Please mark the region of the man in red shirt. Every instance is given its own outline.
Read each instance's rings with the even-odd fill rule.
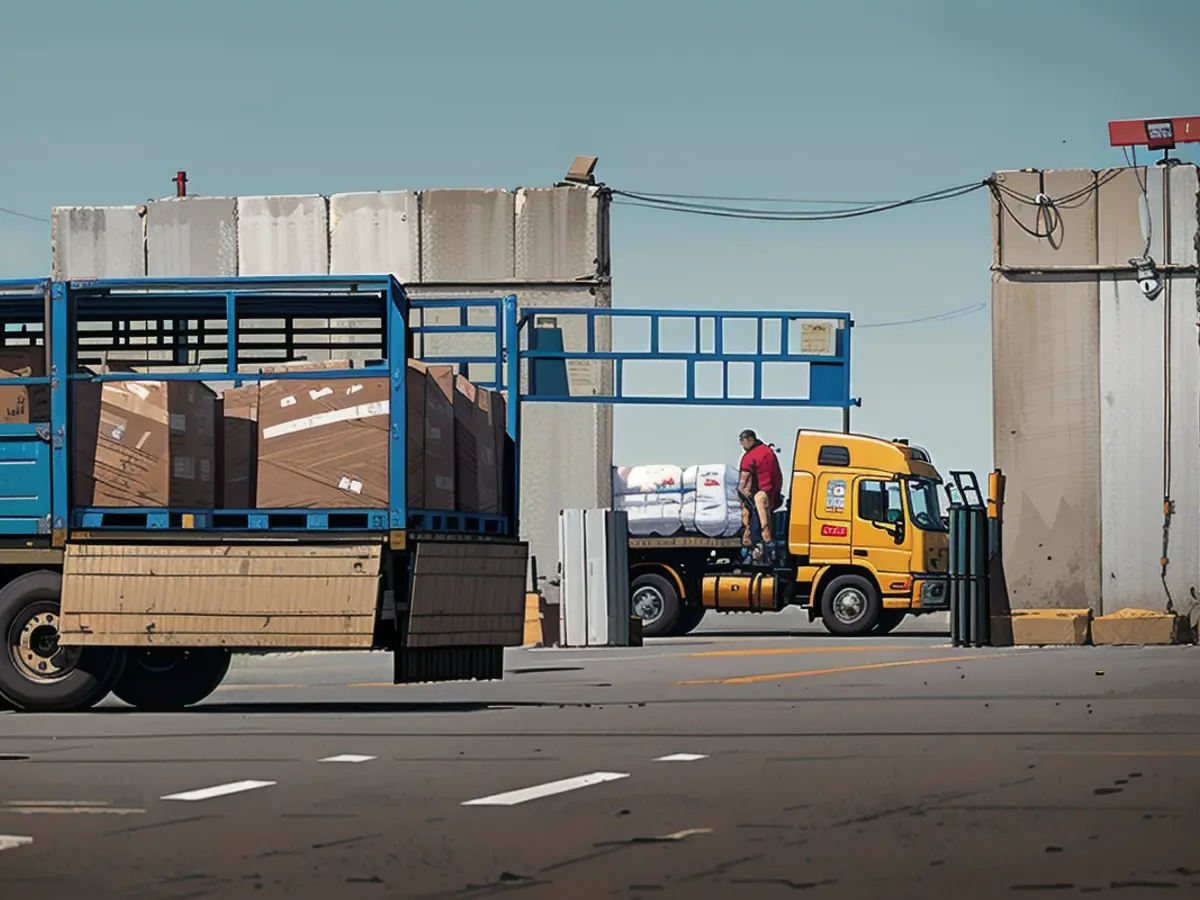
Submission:
[[[740,466],[739,481],[739,493],[743,499],[743,545],[749,548],[754,542],[752,534],[752,512],[756,512],[763,542],[770,543],[772,539],[771,526],[771,513],[782,504],[782,473],[775,453],[772,448],[760,441],[753,430],[744,430],[738,438],[744,451]]]

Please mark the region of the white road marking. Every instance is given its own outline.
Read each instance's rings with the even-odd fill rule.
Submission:
[[[377,757],[364,755],[350,754],[342,754],[318,760],[322,763],[361,763],[377,759]]]
[[[5,805],[0,811],[3,812],[28,815],[33,814],[95,814],[124,815],[145,814],[145,809],[129,808],[116,808],[105,806],[61,806],[41,805],[33,806]]]
[[[683,753],[677,753],[670,755],[661,757],[654,760],[656,762],[687,762],[698,761],[709,757],[705,754]]]
[[[657,837],[655,840],[673,841],[679,841],[693,835],[706,834],[712,833],[713,829],[709,828],[694,828],[684,830],[671,834]]]
[[[0,835],[0,851],[8,850],[31,844],[33,841],[33,837],[10,835]]]
[[[275,785],[275,781],[266,781],[246,780],[185,792],[163,796],[161,800],[197,801],[209,799]]]
[[[629,777],[629,773],[597,772],[590,774],[548,783],[510,792],[495,795],[464,802],[463,806],[511,806],[550,796]]]

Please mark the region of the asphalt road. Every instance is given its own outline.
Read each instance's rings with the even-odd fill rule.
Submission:
[[[243,660],[208,704],[178,715],[137,714],[112,701],[93,713],[67,716],[0,714],[0,898],[396,897],[651,898],[865,897],[970,898],[1091,893],[1154,897],[1200,890],[1200,649],[957,650],[917,628],[883,639],[842,640],[781,620],[756,622],[757,636],[737,637],[719,619],[691,638],[656,642],[642,649],[513,651],[503,683],[393,687],[387,656],[321,655]]]

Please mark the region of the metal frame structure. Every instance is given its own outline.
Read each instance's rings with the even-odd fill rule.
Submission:
[[[49,385],[50,423],[0,425],[0,458],[17,446],[40,469],[35,441],[48,448],[50,521],[0,519],[0,535],[52,534],[52,544],[62,546],[71,529],[131,531],[208,530],[223,532],[395,532],[404,530],[516,535],[516,496],[509,516],[407,508],[405,376],[415,333],[494,333],[496,354],[475,361],[495,364],[494,380],[480,385],[502,389],[505,378],[516,381],[518,322],[515,296],[482,299],[409,301],[403,286],[391,275],[355,276],[239,277],[224,279],[104,279],[57,282],[34,280],[0,282],[0,316],[5,344],[17,333],[35,346],[49,346],[47,377],[0,378],[0,385]],[[297,320],[335,317],[379,319],[379,328],[356,331],[378,337],[382,360],[354,369],[321,369],[320,378],[389,377],[395,402],[389,404],[388,509],[269,509],[81,508],[71,501],[70,408],[67,386],[72,382],[172,381],[253,383],[267,380],[312,379],[313,371],[260,373],[238,370],[246,362],[283,361],[254,355],[262,349],[291,355],[303,348],[338,349],[338,345],[306,342],[306,338],[346,334],[346,327],[300,327]],[[172,360],[148,361],[142,368],[192,366],[194,371],[89,374],[79,371],[81,354],[129,349],[171,351]],[[410,326],[410,309],[461,309],[463,324]],[[283,343],[256,344],[253,337],[273,329],[248,324],[256,320],[284,320]],[[495,310],[493,326],[466,326],[467,311],[478,306]],[[520,396],[509,399],[506,430],[514,445],[518,438]],[[151,323],[141,334],[160,343],[131,343],[130,323]],[[512,453],[510,479],[518,482],[519,453]],[[85,348],[80,345],[84,336],[93,342]]]
[[[520,354],[529,361],[528,390],[521,393],[524,401],[637,405],[680,405],[842,408],[844,429],[849,432],[849,409],[861,405],[861,399],[851,396],[850,368],[852,316],[843,312],[747,311],[688,311],[657,309],[590,309],[551,307],[524,310],[518,324],[525,332],[528,345]],[[682,362],[686,365],[683,396],[625,394],[624,366],[627,362]],[[597,349],[597,321],[644,319],[649,323],[649,349],[636,351],[609,351]],[[809,364],[809,397],[789,398],[764,396],[763,377],[767,364]],[[577,360],[614,363],[612,394],[570,395],[566,372],[568,364]],[[805,353],[790,337],[789,326],[794,322],[826,322],[834,324],[833,353],[826,354]],[[690,322],[695,343],[689,351],[663,351],[662,343],[663,324],[670,322]],[[581,316],[586,319],[586,349],[573,351],[565,350],[558,318]],[[729,351],[726,326],[737,321],[755,323],[757,341],[753,351]],[[714,364],[721,366],[722,390],[720,396],[703,396],[697,390],[697,365]],[[730,365],[751,365],[754,386],[749,397],[730,396]],[[771,322],[779,328],[777,349],[766,349],[765,328]],[[705,325],[711,326],[711,349],[704,349]]]

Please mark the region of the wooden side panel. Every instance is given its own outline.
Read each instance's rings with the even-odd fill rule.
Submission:
[[[464,542],[421,542],[417,547],[412,584],[407,647],[471,646],[492,645],[520,646],[523,638],[528,549],[525,543],[503,544]]]
[[[304,648],[369,648],[372,644],[378,595],[381,546],[373,545],[282,546],[245,544],[212,546],[75,544],[68,547],[64,567],[61,628],[62,643],[71,645],[275,647]]]

